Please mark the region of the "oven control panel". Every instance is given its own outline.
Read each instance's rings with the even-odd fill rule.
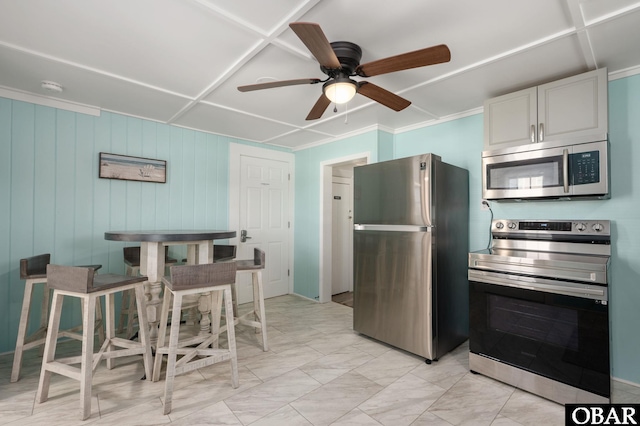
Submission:
[[[559,235],[610,235],[610,220],[530,220],[508,219],[499,219],[492,222],[492,233],[495,235],[507,235],[511,233],[544,235],[542,234]]]

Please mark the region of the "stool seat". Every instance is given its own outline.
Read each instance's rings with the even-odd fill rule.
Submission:
[[[176,375],[191,371],[224,361],[231,361],[232,388],[238,388],[238,375],[235,336],[234,327],[227,327],[228,349],[219,349],[217,346],[219,334],[218,322],[213,322],[214,327],[209,326],[194,337],[188,338],[186,342],[179,340],[180,328],[179,314],[172,318],[168,345],[165,345],[166,332],[170,306],[174,312],[181,312],[183,298],[188,295],[208,293],[208,297],[200,302],[211,305],[212,318],[220,318],[221,306],[224,298],[227,324],[233,324],[233,315],[231,285],[236,279],[236,262],[224,262],[207,264],[174,266],[170,267],[170,277],[163,277],[164,295],[159,327],[157,346],[153,372],[153,381],[159,380],[163,354],[167,354],[164,402],[164,415],[171,412],[174,379]],[[210,321],[210,319],[203,317],[200,322]],[[178,361],[178,355],[182,356]]]
[[[47,325],[49,314],[49,305],[51,288],[47,286],[47,266],[50,262],[50,253],[43,254],[21,259],[19,270],[21,279],[25,281],[25,289],[17,336],[10,382],[15,382],[19,380],[24,351],[36,347],[40,347],[44,345],[47,332]],[[40,313],[40,326],[35,332],[28,334],[31,311],[31,303],[35,284],[43,284],[43,294]],[[95,325],[99,335],[100,342],[104,341],[103,319],[101,305],[96,310],[97,321]],[[80,339],[81,337],[76,333],[81,327],[76,327],[71,329],[60,332],[60,336]],[[87,265],[94,272],[101,269],[102,265]]]
[[[114,274],[103,274],[94,276],[92,269],[87,267],[71,267],[59,269],[53,264],[53,269],[60,276],[54,280],[49,280],[49,287],[55,289],[87,294],[93,292],[102,291],[117,287],[131,283],[144,282],[147,278],[143,276],[139,277],[132,277]]]
[[[48,284],[53,290],[53,297],[43,359],[36,400],[40,403],[47,401],[51,377],[53,372],[80,381],[80,404],[82,421],[91,416],[91,390],[93,373],[102,359],[106,360],[107,369],[113,369],[115,358],[142,354],[147,379],[151,378],[152,368],[151,351],[143,285],[146,278],[112,274],[96,275],[92,268],[67,266],[48,264],[47,269]],[[83,320],[82,347],[82,355],[73,357],[56,358],[56,349],[64,295],[81,298]],[[115,313],[114,292],[135,290],[140,324],[140,342],[130,340],[115,337],[114,311]],[[105,296],[107,313],[106,330],[106,337],[98,352],[94,354],[94,344],[93,333],[95,318],[95,311],[100,303],[99,296]],[[79,367],[71,366],[80,363]]]

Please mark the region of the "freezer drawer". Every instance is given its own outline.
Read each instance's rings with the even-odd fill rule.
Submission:
[[[432,239],[431,227],[423,231],[410,232],[396,231],[354,231],[354,330],[378,340],[428,359],[434,359],[432,320]]]

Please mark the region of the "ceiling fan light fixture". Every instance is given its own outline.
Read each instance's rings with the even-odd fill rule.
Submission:
[[[338,78],[332,81],[331,81],[324,85],[323,90],[326,97],[332,102],[336,104],[343,104],[349,102],[355,95],[357,91],[357,83],[348,78]]]

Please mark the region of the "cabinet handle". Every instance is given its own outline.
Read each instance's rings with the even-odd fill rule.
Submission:
[[[563,179],[564,193],[568,193],[569,191],[569,172],[568,153],[568,149],[564,149],[563,152]]]
[[[531,143],[535,143],[535,125],[531,125],[531,129],[530,134]]]
[[[545,124],[541,123],[539,125],[539,142],[543,142],[544,140],[544,125]]]

